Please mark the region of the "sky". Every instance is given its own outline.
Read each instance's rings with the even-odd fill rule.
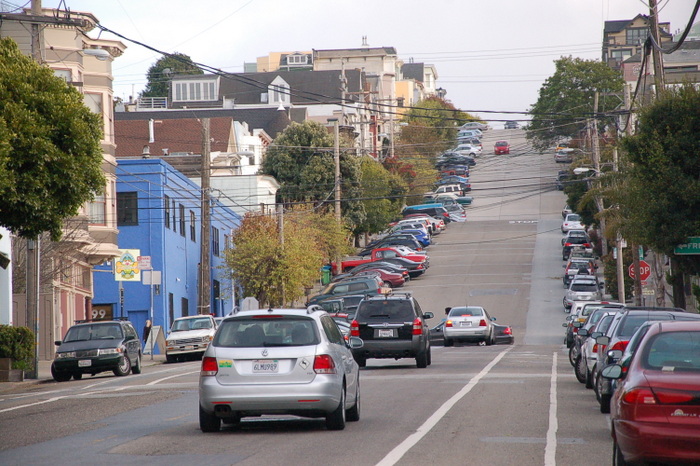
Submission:
[[[446,98],[458,108],[486,119],[519,118],[498,112],[524,112],[535,103],[544,80],[554,73],[554,61],[563,56],[600,60],[604,21],[632,19],[638,14],[649,14],[648,0],[435,0],[429,2],[414,0],[167,0],[63,0],[71,10],[91,12],[104,27],[160,50],[187,54],[195,61],[231,72],[243,72],[243,65],[269,53],[361,47],[364,35],[370,47],[395,47],[399,59],[435,65],[438,75],[437,86],[447,90]],[[127,47],[125,53],[113,62],[114,94],[126,100],[144,90],[147,70],[161,56],[140,45],[120,39]],[[691,0],[658,0],[660,22],[670,22],[672,34],[684,29],[690,18],[695,2]],[[43,0],[43,8],[56,8],[60,0]],[[8,3],[22,5],[25,0],[3,0],[6,10]],[[102,38],[115,39],[111,34],[103,33]],[[96,38],[98,30],[89,33]]]

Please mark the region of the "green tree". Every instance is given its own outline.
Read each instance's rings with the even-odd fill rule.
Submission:
[[[387,224],[399,215],[403,202],[403,197],[407,191],[407,186],[404,180],[399,176],[391,173],[376,161],[368,157],[364,157],[361,164],[362,176],[363,203],[366,214],[365,221],[357,225],[354,230],[355,235],[366,233],[376,233],[386,229]]]
[[[22,53],[11,38],[0,39],[0,200],[0,224],[22,237],[33,239],[45,231],[50,233],[52,241],[60,239],[64,219],[75,216],[82,205],[104,189],[105,179],[101,166],[103,162],[100,141],[102,134],[101,118],[90,111],[83,103],[83,96],[75,89],[53,74],[51,69],[39,65]]]
[[[279,201],[286,204],[302,202],[309,202],[317,205],[325,203],[330,209],[333,205],[335,181],[335,164],[333,151],[334,141],[333,137],[324,126],[316,122],[306,121],[302,123],[293,123],[280,134],[268,150],[262,165],[262,173],[275,177],[282,186],[278,192]],[[340,161],[342,208],[343,217],[353,225],[361,223],[365,219],[364,205],[358,200],[361,196],[361,174],[360,161],[353,151],[341,150]],[[344,140],[341,147],[350,146]]]
[[[539,91],[538,101],[528,110],[532,118],[527,128],[526,137],[537,150],[544,150],[562,138],[575,136],[586,126],[586,119],[593,116],[594,96],[596,92],[600,92],[598,115],[614,109],[621,103],[617,97],[607,97],[608,93],[622,92],[624,82],[619,72],[599,61],[568,57],[562,57],[555,61],[556,72],[545,81]],[[599,120],[599,127],[604,128],[605,120]]]
[[[185,54],[174,52],[175,53],[164,56],[155,62],[147,71],[147,84],[145,89],[141,94],[142,97],[169,97],[169,86],[172,75],[190,74],[195,75],[203,74],[203,71],[195,65],[190,57]]]

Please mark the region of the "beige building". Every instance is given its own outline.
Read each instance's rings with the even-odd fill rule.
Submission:
[[[104,194],[82,208],[78,217],[65,222],[63,240],[59,243],[42,242],[39,321],[40,333],[40,358],[52,358],[54,350],[53,341],[60,339],[73,321],[92,318],[91,300],[93,296],[92,267],[118,255],[116,217],[116,170],[112,80],[112,61],[123,53],[126,47],[118,41],[91,38],[88,33],[94,29],[98,21],[92,14],[43,8],[40,14],[32,14],[29,9],[20,14],[1,13],[0,36],[13,38],[23,52],[53,69],[54,73],[83,94],[85,103],[92,111],[102,116],[104,124],[101,144],[103,153],[103,169],[107,180]],[[22,262],[22,242],[15,240],[15,268],[12,322],[16,325],[27,325],[25,304],[24,281]],[[32,47],[32,24],[38,25],[38,50]]]
[[[644,43],[649,35],[649,17],[641,14],[632,19],[625,20],[605,21],[604,26],[602,49],[602,61],[608,64],[611,68],[619,70],[623,62],[627,59],[639,53],[643,50]],[[660,37],[661,44],[665,44],[672,41],[673,37],[670,33],[670,23],[666,22],[664,23],[659,23]]]

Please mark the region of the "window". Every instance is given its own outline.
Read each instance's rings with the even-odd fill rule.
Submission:
[[[181,312],[182,317],[184,317],[189,316],[189,312],[188,305],[189,307],[188,300],[188,299],[183,297],[182,299],[181,297],[181,306],[182,314]]]
[[[164,196],[164,214],[165,228],[170,228],[170,200],[169,196],[165,195]]]
[[[218,228],[214,227],[212,227],[212,247],[213,253],[215,256],[219,256],[220,249],[219,244],[219,232]]]
[[[174,92],[173,101],[214,101],[218,99],[217,82],[218,81],[213,80],[209,81],[194,81],[178,82],[174,83]]]
[[[136,192],[121,192],[117,194],[117,226],[131,226],[138,225],[138,198]]]
[[[272,82],[268,87],[268,99],[270,104],[289,103],[290,101],[290,88],[288,83],[278,76]]]
[[[185,237],[185,209],[184,205],[180,204],[179,206],[179,210],[180,220],[179,218],[180,232],[181,236]]]
[[[84,93],[83,97],[85,105],[94,113],[99,115],[103,115],[102,94],[98,93]]]
[[[61,78],[68,83],[72,83],[72,75],[71,70],[55,69],[53,71],[55,76]]]
[[[176,205],[175,200],[172,200],[172,227],[173,231],[176,231],[177,230],[176,211]]]
[[[308,62],[307,58],[309,58],[305,55],[291,55],[287,57],[287,64],[290,65],[306,64]]]
[[[214,314],[219,315],[220,300],[221,298],[220,282],[217,280],[213,280],[212,287],[212,296],[214,308]]]
[[[649,29],[645,27],[646,28],[630,28],[625,31],[626,35],[626,45],[642,45],[647,38],[649,34]]]
[[[190,211],[190,238],[193,242],[196,241],[196,232],[195,228],[196,224],[195,214],[194,211]]]
[[[94,200],[89,204],[89,220],[91,224],[102,225],[106,225],[106,201],[105,194],[100,194],[95,196]]]
[[[230,248],[230,236],[225,234],[224,237],[224,251]]]

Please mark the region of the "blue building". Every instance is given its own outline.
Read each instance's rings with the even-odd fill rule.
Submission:
[[[142,258],[149,256],[153,273],[161,272],[161,285],[143,285],[143,271],[139,270],[142,279],[116,281],[116,272],[124,270],[124,261],[117,260],[94,268],[94,283],[93,316],[104,318],[128,317],[134,324],[140,335],[148,318],[153,317],[153,325],[162,327],[166,332],[174,318],[197,314],[201,232],[200,187],[161,159],[118,159],[116,176],[118,244],[120,249],[137,250]],[[231,233],[240,224],[240,217],[217,201],[211,200],[211,243],[210,253],[211,275],[210,312],[218,317],[228,314],[235,306],[235,293],[232,280],[225,267],[224,250],[228,246]]]

